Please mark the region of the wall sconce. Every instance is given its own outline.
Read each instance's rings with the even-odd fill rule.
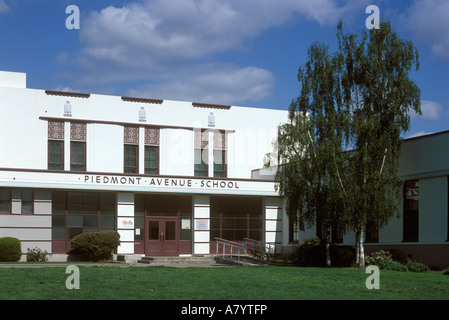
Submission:
[[[139,111],[139,121],[146,122],[146,111],[144,107],[141,107]]]
[[[209,116],[208,117],[208,126],[211,127],[215,127],[215,117],[213,112],[210,112]]]
[[[72,107],[70,103],[70,101],[66,101],[64,105],[64,116],[70,116],[68,117],[72,116]]]

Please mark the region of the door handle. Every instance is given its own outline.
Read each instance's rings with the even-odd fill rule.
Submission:
[[[162,231],[160,235],[160,240],[161,242],[165,241],[164,234]]]

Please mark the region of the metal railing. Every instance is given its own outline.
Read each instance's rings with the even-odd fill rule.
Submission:
[[[247,257],[255,259],[268,264],[271,262],[271,256],[274,252],[274,245],[272,244],[247,238],[243,238],[244,242],[237,242],[224,239],[220,238],[215,238],[216,242],[216,257],[221,255],[223,259],[228,259],[234,262],[235,256],[240,264],[242,257]],[[230,258],[224,258],[228,256]]]

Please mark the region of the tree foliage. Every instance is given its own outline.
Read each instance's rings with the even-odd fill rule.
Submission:
[[[360,35],[343,33],[343,24],[339,23],[337,30],[338,50],[330,54],[328,46],[318,43],[313,43],[308,51],[308,61],[298,69],[298,80],[301,85],[300,95],[289,106],[289,121],[278,127],[277,155],[280,166],[276,176],[280,194],[287,198],[287,211],[290,219],[298,220],[301,229],[319,224],[325,227],[327,244],[329,240],[330,227],[344,231],[350,229],[356,232],[361,264],[363,264],[363,238],[367,224],[380,228],[396,213],[401,193],[402,180],[397,175],[402,142],[401,135],[409,129],[411,109],[420,114],[420,89],[409,77],[413,66],[419,67],[417,51],[411,42],[400,39],[388,23],[381,23],[380,29],[363,30]]]

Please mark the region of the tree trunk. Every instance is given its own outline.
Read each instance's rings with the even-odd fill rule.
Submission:
[[[325,250],[326,262],[326,266],[329,267],[331,266],[330,247],[330,227],[328,226],[326,226],[326,229],[325,234],[326,232],[325,239]]]
[[[361,268],[365,266],[364,246],[364,229],[362,225],[359,230],[356,231],[356,264],[357,264],[359,268]]]
[[[362,226],[361,228],[359,240],[359,252],[360,250],[359,259],[359,267],[361,268],[365,266],[365,262],[364,247],[364,227]]]

